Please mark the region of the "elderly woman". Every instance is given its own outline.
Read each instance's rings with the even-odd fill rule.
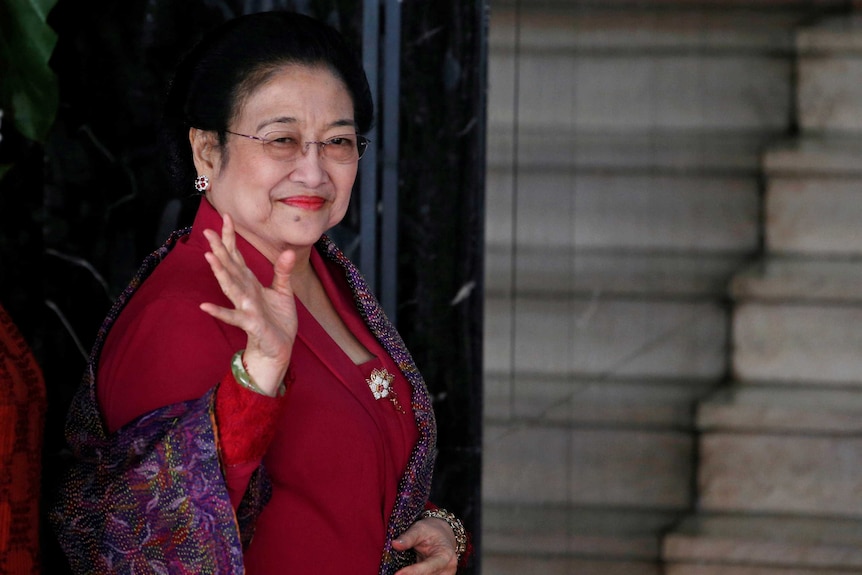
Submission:
[[[148,259],[106,319],[93,350],[87,374],[70,412],[66,434],[77,458],[53,517],[73,569],[79,573],[424,574],[454,574],[468,542],[458,519],[427,501],[435,452],[435,422],[427,390],[408,352],[355,268],[325,235],[346,213],[373,112],[366,76],[354,53],[336,31],[304,15],[270,12],[236,18],[209,35],[186,57],[177,70],[165,110],[165,140],[180,187],[194,185],[202,197],[191,229],[178,231]]]

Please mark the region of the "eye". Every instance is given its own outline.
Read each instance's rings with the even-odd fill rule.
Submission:
[[[355,148],[356,145],[354,137],[344,135],[346,136],[337,136],[330,139],[326,141],[326,145],[341,148]]]
[[[285,147],[292,147],[298,145],[299,139],[297,135],[289,132],[273,132],[265,135],[264,139],[267,145],[278,148]]]

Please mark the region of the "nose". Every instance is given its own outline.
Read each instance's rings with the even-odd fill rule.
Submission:
[[[328,175],[321,160],[321,149],[318,142],[304,142],[303,151],[295,160],[290,177],[292,181],[303,183],[306,187],[313,188],[317,187],[326,181]]]

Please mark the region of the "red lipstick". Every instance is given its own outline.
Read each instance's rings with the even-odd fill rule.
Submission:
[[[325,199],[317,196],[294,196],[281,200],[282,202],[289,206],[306,210],[315,211],[321,209],[325,203]]]

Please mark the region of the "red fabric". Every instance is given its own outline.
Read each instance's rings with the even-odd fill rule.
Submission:
[[[41,457],[46,405],[46,392],[42,372],[23,337],[4,308],[0,307],[0,573],[8,575],[34,575],[40,573],[39,548],[39,514]]]
[[[276,565],[290,565],[293,572],[323,574],[376,573],[385,537],[385,526],[394,502],[398,482],[418,433],[409,410],[409,387],[391,360],[364,326],[346,292],[338,288],[338,280],[331,276],[315,252],[311,261],[336,309],[352,332],[378,358],[357,367],[342,351],[299,301],[297,308],[300,328],[291,364],[296,370],[295,380],[286,390],[287,403],[272,445],[264,461],[274,485],[273,496],[258,521],[258,530],[245,556],[249,573],[265,573]],[[375,401],[365,380],[374,368],[381,368],[398,375],[394,385],[401,404],[406,407],[407,414],[399,414],[388,400]],[[284,541],[303,541],[302,546],[285,545]]]
[[[230,380],[230,361],[234,352],[245,346],[245,332],[218,322],[197,308],[203,300],[229,307],[202,254],[209,248],[201,230],[221,228],[220,216],[203,200],[190,235],[177,246],[132,297],[107,338],[97,377],[97,394],[109,429],[116,429],[136,417],[160,406],[197,397],[221,382],[216,398],[216,416],[228,488],[235,506],[244,492],[265,442],[235,440],[251,428],[273,437],[262,458],[273,485],[272,497],[258,520],[255,537],[244,555],[248,575],[289,572],[322,574],[376,574],[398,483],[418,435],[410,410],[410,386],[359,317],[343,279],[313,250],[312,263],[327,293],[347,326],[376,359],[356,366],[298,300],[299,331],[291,362],[292,379],[282,400],[254,396]],[[375,401],[365,381],[376,367],[396,375],[393,387],[406,414],[398,413],[388,400]],[[272,282],[272,264],[240,237],[237,243],[247,264],[265,286]]]
[[[236,382],[230,370],[222,380],[216,398],[215,407],[222,460],[225,465],[232,466],[250,462],[259,464],[270,444],[275,428],[275,424],[284,402],[282,397],[270,397],[247,389]]]

